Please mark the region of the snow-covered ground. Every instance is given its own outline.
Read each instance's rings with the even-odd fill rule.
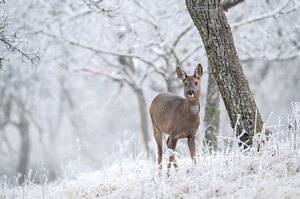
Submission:
[[[229,155],[204,156],[200,157],[197,166],[191,165],[190,161],[180,160],[181,165],[179,171],[174,173],[169,177],[157,178],[155,168],[153,162],[145,161],[130,162],[123,165],[115,165],[104,171],[98,171],[93,173],[83,174],[73,181],[68,181],[58,186],[52,185],[48,188],[49,198],[97,198],[97,196],[103,198],[219,198],[300,198],[300,155],[299,151],[290,151],[287,147],[274,156],[271,154],[265,154],[254,156],[242,155],[237,153],[233,153]]]
[[[155,162],[144,157],[143,153],[138,154],[133,158],[120,157],[114,164],[108,166],[104,169],[92,172],[82,173],[78,174],[74,179],[47,183],[46,174],[46,170],[41,169],[40,181],[45,182],[36,184],[29,180],[22,186],[17,186],[14,179],[9,179],[4,177],[0,178],[0,199],[16,198],[25,199],[45,198],[58,199],[64,198],[71,199],[106,198],[219,198],[270,198],[274,199],[279,198],[300,198],[300,105],[298,102],[294,108],[294,113],[288,117],[284,126],[281,121],[278,126],[273,126],[273,133],[270,137],[269,141],[263,146],[259,152],[252,148],[246,151],[241,150],[237,144],[237,140],[232,138],[230,144],[218,153],[214,155],[204,152],[200,153],[197,158],[197,164],[193,164],[188,157],[177,154],[177,160],[179,164],[178,171],[172,170],[170,178],[166,176],[166,164],[167,154],[164,155],[163,174],[162,178],[157,176],[157,166]]]
[[[33,184],[29,183],[25,186],[16,187],[6,184],[2,184],[2,189],[0,193],[1,199],[12,198],[107,198],[274,198],[300,198],[300,150],[294,150],[288,139],[279,146],[277,142],[260,153],[250,152],[247,154],[238,150],[225,153],[220,153],[214,156],[206,154],[199,156],[197,165],[193,165],[189,159],[179,158],[179,171],[173,171],[170,177],[164,176],[160,178],[156,176],[157,172],[155,162],[147,160],[129,160],[115,164],[106,169],[88,173],[79,174],[76,179],[41,185]]]

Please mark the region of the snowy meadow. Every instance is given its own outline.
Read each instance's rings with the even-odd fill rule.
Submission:
[[[197,164],[192,164],[191,160],[179,150],[176,155],[179,166],[177,171],[173,169],[169,178],[166,174],[167,151],[165,149],[163,165],[163,176],[157,177],[157,164],[151,159],[145,158],[146,154],[141,152],[131,156],[121,156],[116,158],[113,163],[100,170],[89,172],[78,173],[71,179],[65,180],[61,179],[51,183],[47,183],[47,171],[44,167],[34,175],[29,174],[24,184],[19,186],[15,178],[1,177],[0,199],[13,198],[68,198],[72,199],[93,198],[213,198],[299,198],[300,192],[300,103],[293,103],[294,110],[292,114],[281,118],[278,124],[269,127],[275,130],[258,153],[255,147],[243,150],[238,146],[238,138],[227,138],[227,142],[223,142],[221,151],[212,155],[198,145]],[[133,144],[128,141],[128,145]]]

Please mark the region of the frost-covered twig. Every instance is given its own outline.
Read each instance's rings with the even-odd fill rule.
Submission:
[[[107,7],[101,5],[102,2],[103,4],[103,0],[82,0],[83,4],[84,2],[85,4],[88,8],[94,12],[98,13],[99,14],[103,14],[109,17],[114,17],[115,13],[119,8],[120,7],[116,8],[113,8],[115,9]]]
[[[0,68],[1,68],[3,60],[6,60],[6,57],[11,53],[20,55],[23,62],[25,59],[30,61],[32,65],[36,66],[38,63],[40,59],[40,54],[41,53],[37,52],[32,53],[26,52],[19,47],[19,46],[22,42],[22,40],[20,36],[19,36],[21,28],[16,28],[12,26],[9,22],[10,20],[8,16],[0,16],[0,42],[3,44],[1,48],[5,48],[6,49],[2,49],[0,57]]]
[[[232,28],[236,28],[241,26],[246,25],[262,20],[270,18],[277,18],[282,15],[287,14],[288,14],[295,11],[300,7],[300,3],[298,2],[296,5],[289,9],[285,10],[283,9],[292,1],[288,1],[288,2],[284,4],[284,5],[273,11],[269,13],[264,14],[256,16],[247,20],[239,22],[237,22],[231,25]]]
[[[300,144],[299,142],[300,136],[300,102],[292,102],[293,113],[292,115],[288,117],[288,123],[289,123],[288,127],[291,138],[293,145],[294,150],[298,149]]]

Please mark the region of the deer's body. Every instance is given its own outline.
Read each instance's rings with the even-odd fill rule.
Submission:
[[[194,162],[196,162],[195,157],[195,136],[199,126],[200,120],[199,116],[200,106],[199,99],[201,91],[200,86],[200,80],[202,73],[202,66],[199,64],[196,69],[193,76],[187,76],[185,72],[181,68],[177,67],[177,74],[179,78],[183,81],[184,85],[184,89],[185,99],[179,96],[171,93],[162,93],[156,96],[152,102],[150,108],[150,114],[154,132],[154,136],[156,140],[158,148],[158,162],[160,170],[162,167],[161,163],[162,159],[162,137],[164,132],[169,135],[167,142],[168,149],[175,150],[178,139],[183,138],[187,138],[191,157]],[[168,175],[172,162],[176,168],[177,166],[174,154],[172,154],[169,159],[168,168]]]
[[[151,105],[150,109],[151,117],[153,125],[157,128],[158,132],[163,132],[177,139],[182,138],[187,138],[195,135],[199,125],[199,114],[200,106],[198,102],[195,102],[195,104],[189,103],[188,101],[181,97],[171,93],[162,93],[155,97]]]

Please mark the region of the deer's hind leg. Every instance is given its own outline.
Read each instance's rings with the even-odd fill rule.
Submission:
[[[157,145],[158,151],[158,155],[157,162],[158,160],[159,171],[158,175],[161,176],[162,164],[162,155],[163,151],[162,150],[162,137],[163,133],[161,129],[159,128],[158,127],[158,126],[153,123],[153,127],[154,135]]]

